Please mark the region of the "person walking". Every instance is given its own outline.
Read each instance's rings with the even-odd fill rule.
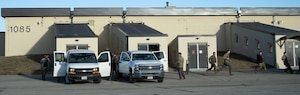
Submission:
[[[117,71],[118,67],[117,69],[119,61],[118,55],[117,55],[114,53],[112,53],[112,56],[111,69],[109,81],[110,80],[114,79],[115,81],[116,77]]]
[[[215,52],[212,53],[214,54],[209,57],[209,62],[211,65],[211,67],[205,71],[208,73],[208,71],[211,71],[209,70],[214,69],[215,75],[217,72],[216,63],[216,59]]]
[[[50,68],[50,62],[49,55],[44,55],[44,57],[40,60],[41,66],[41,68],[42,80],[46,80],[46,78],[45,78],[47,73]]]
[[[258,51],[260,52],[257,54],[257,65],[258,65],[255,71],[256,72],[257,72],[261,69],[264,68],[265,72],[267,72],[267,69],[265,64],[263,60],[262,51]]]
[[[286,71],[290,71],[291,74],[295,73],[294,72],[291,67],[288,61],[287,54],[288,53],[284,52],[282,58],[283,62],[286,67],[287,68],[283,71],[286,73],[288,72]]]
[[[178,55],[177,65],[179,77],[180,80],[185,79],[185,76],[183,72],[183,67],[184,59],[181,54],[181,52],[179,52]]]
[[[229,70],[229,75],[232,76],[233,75],[231,69],[232,71],[232,66],[230,62],[231,60],[230,61],[230,56],[229,56],[231,52],[229,51],[231,50],[227,50],[225,54],[223,56],[224,62],[223,66],[218,70],[222,70],[225,66],[228,66]]]

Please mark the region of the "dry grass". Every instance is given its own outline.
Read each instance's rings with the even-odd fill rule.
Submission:
[[[0,75],[8,75],[25,74],[37,74],[39,73],[40,65],[39,61],[42,57],[42,55],[32,55],[30,56],[18,56],[8,57],[0,56]]]

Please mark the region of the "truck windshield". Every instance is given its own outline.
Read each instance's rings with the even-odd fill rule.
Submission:
[[[137,60],[157,60],[155,56],[156,55],[150,54],[133,54],[132,57],[132,61]]]
[[[72,53],[74,54],[70,54],[69,61],[69,63],[97,63],[97,61],[95,55],[96,54],[90,53]]]

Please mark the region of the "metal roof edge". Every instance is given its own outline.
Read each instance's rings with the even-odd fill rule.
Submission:
[[[187,8],[183,7],[179,8],[175,7],[177,8],[126,8],[126,15],[131,16],[146,16],[150,15],[165,16],[173,16],[188,15],[192,16],[211,15],[215,15],[217,16],[222,15],[220,16],[228,15],[233,16],[237,15],[237,10],[239,9],[232,7],[189,7],[191,8],[185,7]]]
[[[4,17],[28,17],[45,16],[69,16],[70,14],[70,8],[1,8],[1,16]]]
[[[102,7],[104,8],[74,8],[74,16],[119,16],[123,15],[123,8],[119,7],[114,7],[110,8],[106,7],[108,8]]]
[[[255,15],[260,16],[275,16],[273,15],[282,16],[293,16],[297,15],[295,16],[300,16],[300,7],[241,7],[240,9],[242,17],[244,15],[257,16]]]

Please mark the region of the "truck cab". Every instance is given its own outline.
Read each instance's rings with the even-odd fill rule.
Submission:
[[[122,77],[122,75],[129,75],[129,78],[130,82],[135,82],[136,79],[143,79],[152,80],[156,80],[159,82],[163,82],[164,76],[163,63],[159,61],[153,52],[145,51],[125,51],[127,52],[122,52],[120,56],[120,60],[118,74],[119,72],[119,77]]]
[[[111,57],[109,52],[101,52],[97,60],[97,58],[94,52],[90,50],[80,49],[76,49],[78,50],[71,50],[67,51],[67,53],[56,51],[54,51],[54,64],[53,77],[58,78],[63,78],[65,79],[65,83],[67,84],[78,81],[92,81],[96,83],[100,83],[101,81],[102,74],[105,76],[109,76],[110,70],[110,63]]]

